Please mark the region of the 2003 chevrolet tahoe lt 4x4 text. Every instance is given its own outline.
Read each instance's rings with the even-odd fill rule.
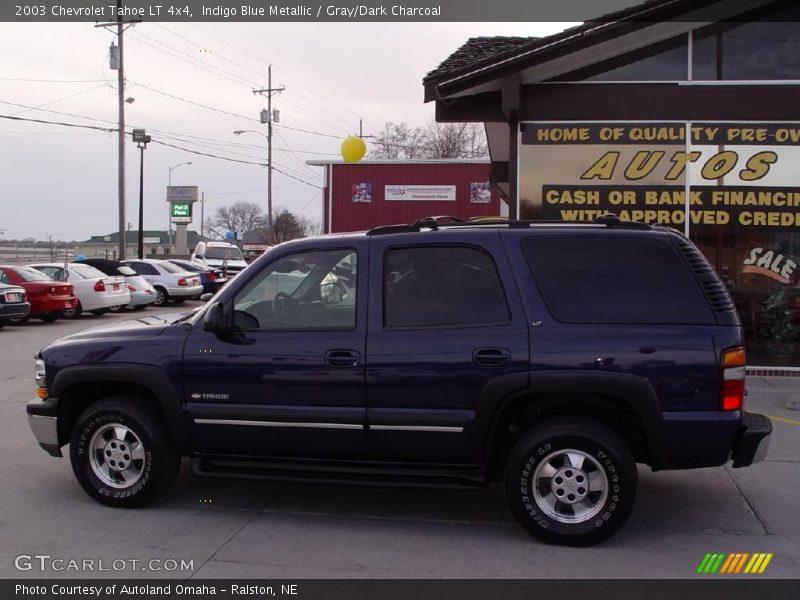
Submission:
[[[39,398],[26,405],[31,427],[42,447],[56,457],[67,443],[75,475],[89,496],[110,506],[133,507],[148,503],[173,484],[181,456],[190,456],[195,472],[213,475],[397,484],[477,486],[504,477],[509,506],[520,523],[537,538],[554,543],[585,546],[607,538],[623,525],[635,501],[638,462],[657,470],[718,466],[732,460],[735,468],[763,459],[771,432],[769,418],[743,411],[745,362],[741,324],[725,288],[695,245],[671,229],[621,221],[609,214],[594,223],[470,222],[428,218],[411,225],[381,227],[368,232],[295,240],[270,249],[197,312],[173,319],[145,317],[70,335],[42,349],[35,359]]]

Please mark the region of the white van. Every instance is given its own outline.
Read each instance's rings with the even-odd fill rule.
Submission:
[[[198,242],[192,255],[191,260],[200,266],[222,269],[226,268],[229,275],[232,276],[243,270],[247,265],[239,248],[232,244],[225,242]]]

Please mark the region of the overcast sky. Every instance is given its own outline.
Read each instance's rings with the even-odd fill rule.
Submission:
[[[267,130],[256,119],[266,100],[252,94],[253,87],[266,87],[266,64],[273,64],[273,83],[287,88],[273,103],[280,111],[280,125],[332,135],[327,137],[276,127],[274,166],[313,184],[321,184],[321,169],[303,165],[308,158],[337,158],[341,139],[358,131],[358,117],[363,117],[365,135],[377,130],[388,120],[422,126],[433,118],[433,104],[423,104],[422,77],[470,37],[481,35],[541,36],[563,30],[569,23],[327,24],[215,23],[138,23],[125,36],[126,95],[136,99],[125,107],[127,124],[147,129],[154,139],[199,151],[247,161],[266,162],[266,139],[256,134],[232,135],[235,129]],[[2,183],[0,226],[5,239],[24,238],[78,240],[117,231],[117,136],[111,133],[0,119],[0,171]],[[0,24],[0,114],[114,128],[117,118],[116,72],[108,68],[108,48],[115,36],[90,24]],[[206,217],[218,207],[240,200],[266,203],[266,168],[204,157],[153,143],[145,152],[145,229],[166,229],[168,219],[165,192],[169,167],[185,161],[193,163],[173,170],[173,185],[196,185],[206,193]],[[272,204],[320,220],[321,190],[274,172]],[[138,227],[139,150],[129,141],[127,147],[127,221]],[[24,108],[28,106],[92,118],[88,119]],[[198,213],[191,228],[200,228]]]

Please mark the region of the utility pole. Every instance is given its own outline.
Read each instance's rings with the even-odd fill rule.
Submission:
[[[140,20],[134,20],[124,21],[122,11],[122,0],[116,0],[116,21],[105,23],[97,23],[94,27],[116,27],[117,48],[115,56],[113,43],[110,63],[112,69],[116,68],[118,72],[118,199],[118,249],[119,255],[118,260],[124,259],[126,251],[125,228],[126,219],[125,212],[125,125],[124,68],[123,45],[125,25],[134,23]]]
[[[272,159],[272,125],[273,121],[272,96],[284,90],[286,88],[273,88],[271,77],[271,63],[268,67],[268,87],[265,89],[253,90],[254,94],[266,95],[268,100],[268,105],[266,118],[262,110],[261,120],[262,124],[266,122],[268,126],[267,141],[267,149],[268,153],[267,172],[268,181],[267,192],[267,229],[268,243],[272,244],[272,229],[273,225],[272,216],[272,170],[273,166]]]

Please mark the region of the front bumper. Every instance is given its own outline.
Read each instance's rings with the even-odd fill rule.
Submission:
[[[745,467],[763,460],[767,455],[772,429],[772,424],[769,418],[762,414],[744,412],[742,418],[742,424],[739,435],[733,446],[731,456],[733,460],[733,468]]]
[[[58,436],[58,421],[57,412],[58,400],[55,398],[49,398],[43,401],[37,399],[30,402],[26,405],[26,409],[29,425],[41,448],[47,452],[52,456],[60,457],[62,454],[60,448]]]

